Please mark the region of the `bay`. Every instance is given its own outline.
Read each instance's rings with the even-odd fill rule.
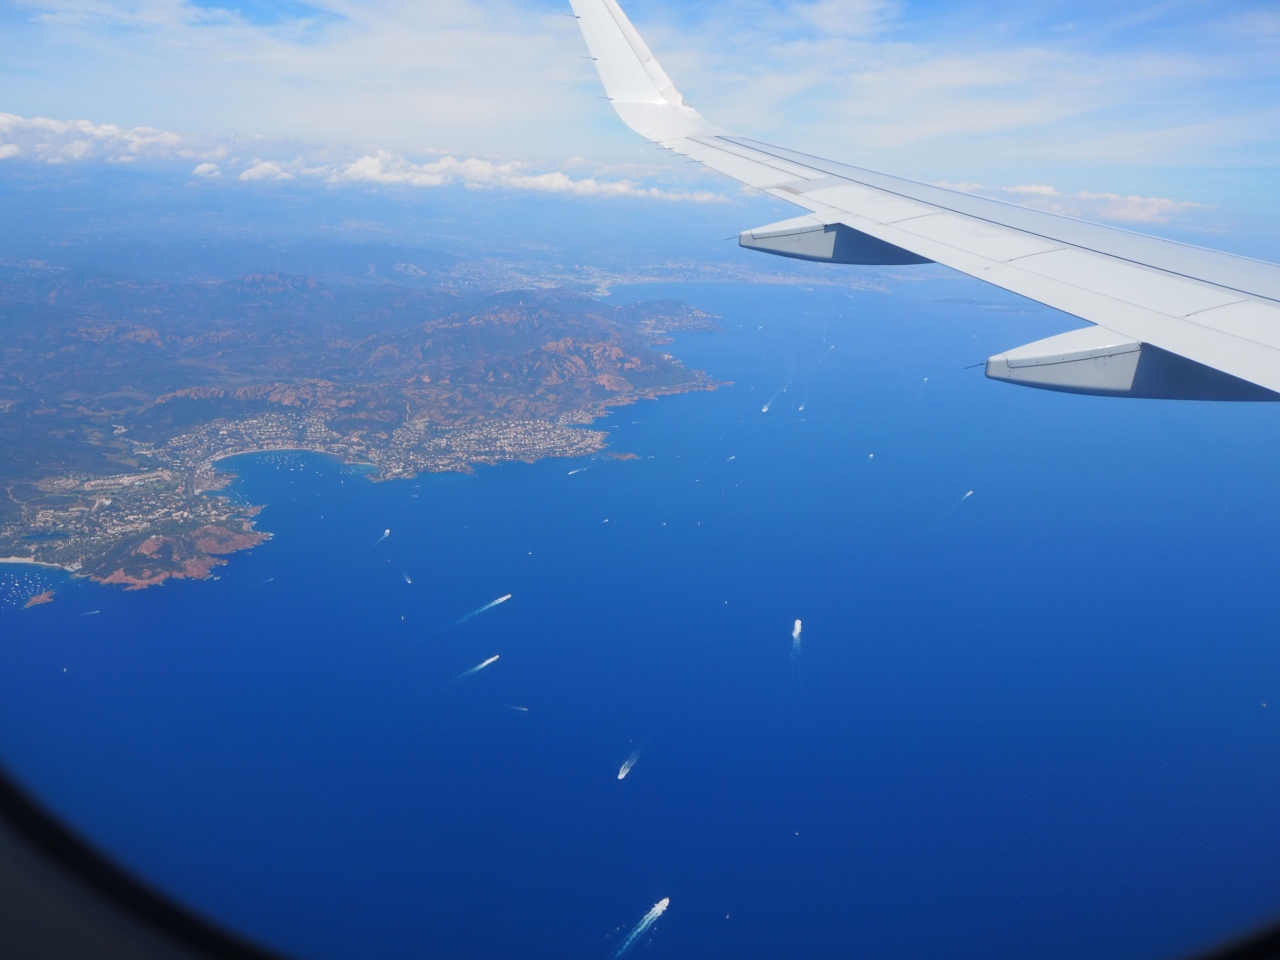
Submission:
[[[54,810],[148,880],[240,931],[303,957],[607,957],[660,898],[672,905],[631,952],[655,958],[807,956],[1164,957],[1199,948],[1271,918],[1280,902],[1273,800],[1280,785],[1280,674],[1274,605],[1278,414],[1272,405],[1186,404],[1085,398],[1007,387],[966,368],[992,353],[1075,326],[1070,318],[936,275],[882,289],[702,283],[616,289],[615,301],[673,296],[721,316],[722,334],[678,334],[671,352],[733,386],[613,409],[610,456],[516,464],[384,484],[314,453],[236,457],[234,495],[266,506],[258,522],[274,539],[220,567],[217,579],[125,594],[44,570],[1,568],[0,655],[0,760]],[[56,588],[54,602],[23,611],[24,576]]]

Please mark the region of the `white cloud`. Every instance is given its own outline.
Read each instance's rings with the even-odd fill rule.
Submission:
[[[1142,224],[1165,223],[1181,215],[1203,209],[1203,205],[1192,202],[1153,197],[1143,197],[1138,195],[1122,196],[1112,193],[1099,193],[1081,192],[1075,195],[1079,203],[1094,210],[1093,216],[1099,219],[1124,223]]]
[[[243,181],[266,180],[287,180],[294,179],[294,175],[286,171],[277,163],[259,160],[254,162],[252,166],[240,173],[239,179]]]
[[[954,183],[938,182],[938,186],[1007,201],[1012,199],[1024,206],[1070,217],[1098,221],[1139,225],[1165,224],[1209,209],[1205,205],[1194,202],[1136,195],[1123,196],[1115,193],[1081,191],[1074,193],[1063,193],[1049,185],[1033,184],[993,188],[974,183]]]
[[[129,162],[140,158],[159,159],[202,156],[207,150],[177,134],[148,127],[123,128],[113,124],[98,124],[85,120],[59,121],[41,117],[28,118],[8,113],[0,113],[0,150],[10,151],[5,156],[23,155],[50,163],[103,159],[115,162]]]
[[[623,4],[690,101],[726,128],[825,155],[919,176],[1018,181],[1057,176],[1068,156],[1078,165],[1202,168],[1239,161],[1271,163],[1280,134],[1274,91],[1280,75],[1274,11],[1243,16],[1233,4],[1164,3],[1142,8],[1143,30],[1132,27],[1132,4],[1098,9],[1066,31],[1050,12],[1026,15],[1009,1],[967,7],[886,0],[624,0]],[[621,162],[637,158],[639,147],[608,110],[574,22],[544,0],[326,0],[322,12],[297,4],[291,21],[256,23],[229,0],[123,0],[11,0],[31,15],[6,21],[5,75],[19,78],[7,107],[29,115],[92,115],[165,126],[344,145],[348,158],[380,148],[415,157],[444,144],[456,155],[492,154],[550,159],[578,153]],[[1220,123],[1219,136],[1195,136],[1197,125]]]
[[[635,176],[660,176],[671,171],[658,164],[600,165],[575,157],[564,164],[579,171],[588,167],[588,176],[578,176],[515,159],[500,160],[444,155],[420,164],[386,150],[371,151],[352,159],[334,158],[330,149],[255,138],[250,145],[233,139],[192,138],[148,127],[129,129],[83,121],[55,121],[0,113],[0,159],[21,156],[53,164],[67,163],[202,160],[190,172],[203,179],[221,178],[224,166],[241,181],[321,179],[332,185],[376,184],[433,187],[457,184],[470,188],[497,188],[599,198],[621,197],[701,203],[729,202],[725,195],[707,190],[675,190],[643,185]],[[256,156],[246,162],[234,155],[247,144],[259,149],[268,144],[276,155],[274,160]]]
[[[868,37],[879,33],[898,12],[899,4],[883,0],[807,0],[790,5],[790,13],[817,28],[827,35]]]
[[[333,158],[331,149],[276,143],[271,149],[278,152],[275,160],[257,156],[245,162],[234,155],[247,144],[234,139],[195,138],[151,127],[126,128],[83,120],[59,121],[0,113],[0,160],[18,157],[53,164],[105,161],[109,163],[158,162],[199,159],[191,174],[204,179],[221,178],[224,165],[241,181],[318,179],[334,186],[367,184],[416,187],[459,185],[472,189],[504,189],[597,198],[628,198],[699,203],[733,202],[725,194],[703,189],[678,189],[646,185],[636,177],[669,177],[671,170],[659,163],[597,165],[577,156],[561,163],[579,175],[522,160],[461,157],[447,154],[419,163],[385,149],[366,152],[353,159]],[[1035,182],[993,189],[974,182],[942,183],[938,185],[1015,202],[1063,215],[1124,224],[1161,224],[1182,220],[1208,208],[1201,204],[1158,197],[1087,191],[1063,193],[1050,185]],[[267,141],[255,137],[253,144],[260,149]]]
[[[576,179],[561,171],[538,173],[530,172],[527,164],[516,161],[501,163],[475,158],[459,160],[449,155],[430,163],[416,164],[385,151],[368,154],[335,170],[315,169],[303,171],[312,175],[324,175],[329,183],[358,182],[434,187],[457,183],[472,188],[502,188],[593,197],[632,197],[702,203],[727,201],[724,196],[708,191],[671,191],[639,185],[630,180],[601,181],[591,177]]]
[[[518,0],[454,0],[426,3],[415,0],[332,0],[313,16],[299,3],[294,19],[268,24],[255,23],[238,13],[238,3],[200,4],[179,0],[13,0],[31,14],[9,18],[24,37],[4,44],[6,73],[29,76],[38,92],[15,112],[147,117],[151,122],[228,133],[235,131],[317,141],[378,144],[404,152],[419,152],[436,143],[458,144],[467,151],[553,152],[565,130],[594,106],[583,92],[591,78],[582,69],[582,40],[573,20]]]
[[[1271,162],[1280,139],[1280,114],[1272,94],[1280,78],[1280,58],[1264,24],[1250,36],[1238,29],[1225,39],[1214,30],[1234,17],[1229,4],[1163,4],[1142,8],[1149,20],[1140,31],[1126,21],[1131,5],[1102,9],[1072,30],[1057,30],[1050,10],[1028,14],[1011,2],[975,5],[890,3],[864,0],[715,0],[652,12],[652,5],[630,2],[640,28],[691,104],[728,129],[826,156],[907,175],[1034,179],[1062,175],[1064,157],[1112,173],[1119,164],[1162,170]],[[1217,136],[1195,136],[1191,131],[1209,121],[1218,125]]]

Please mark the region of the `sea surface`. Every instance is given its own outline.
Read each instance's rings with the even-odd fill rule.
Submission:
[[[610,958],[659,900],[670,906],[628,949],[633,958],[1176,958],[1280,914],[1280,640],[1275,592],[1280,558],[1280,405],[1192,404],[1074,397],[996,384],[969,367],[997,351],[1077,326],[1072,319],[971,282],[932,276],[876,288],[688,284],[617,289],[614,301],[675,297],[721,316],[722,334],[679,334],[669,350],[733,386],[616,408],[606,420],[612,449],[638,459],[549,460],[385,483],[320,455],[281,452],[226,461],[272,539],[217,570],[218,579],[126,593],[31,567],[0,566],[0,761],[56,812],[144,878],[235,929],[302,958]],[[54,602],[23,610],[24,598],[52,586]]]

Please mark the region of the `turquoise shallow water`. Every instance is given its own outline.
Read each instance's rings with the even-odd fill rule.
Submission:
[[[0,758],[52,807],[136,870],[226,923],[305,957],[607,957],[661,897],[671,906],[630,950],[647,957],[1174,956],[1271,917],[1280,903],[1274,801],[1280,782],[1280,671],[1274,603],[1277,457],[1276,407],[1123,402],[1017,390],[964,369],[992,352],[1071,327],[1071,321],[961,282],[925,280],[889,292],[682,284],[618,291],[617,298],[675,296],[721,315],[724,334],[678,336],[673,352],[734,386],[619,408],[607,419],[613,447],[639,459],[553,460],[382,484],[322,456],[281,454],[235,459],[236,495],[266,506],[259,523],[274,539],[220,568],[218,580],[125,594],[32,568],[0,568]],[[20,576],[58,587],[54,603],[24,611],[4,598],[29,596]]]

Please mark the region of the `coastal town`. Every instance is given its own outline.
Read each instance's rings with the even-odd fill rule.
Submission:
[[[259,509],[227,490],[235,475],[218,465],[232,455],[304,449],[365,466],[370,480],[387,481],[508,462],[594,455],[606,451],[607,434],[589,427],[612,406],[722,385],[657,347],[678,331],[715,332],[709,316],[668,300],[614,309],[582,296],[530,291],[489,298],[470,308],[453,297],[432,301],[384,284],[334,293],[305,278],[252,277],[215,287],[213,300],[205,288],[72,287],[55,276],[30,283],[32,312],[16,319],[14,345],[0,361],[0,437],[14,456],[0,471],[0,559],[49,564],[98,581],[137,590],[173,579],[204,579],[233,552],[254,547],[271,535],[257,527]],[[370,329],[364,317],[372,312],[382,318]],[[408,312],[404,320],[385,319],[399,309]],[[353,301],[334,309],[337,293]],[[128,321],[142,313],[148,327]]]
[[[305,450],[327,454],[346,462],[370,465],[372,479],[407,479],[424,472],[469,471],[474,465],[590,455],[605,448],[606,433],[570,425],[590,417],[568,415],[557,421],[494,421],[456,428],[437,428],[422,420],[407,422],[389,433],[344,435],[328,427],[321,415],[269,414],[243,420],[217,421],[158,446],[137,441],[131,445],[139,461],[155,464],[154,469],[93,479],[47,478],[36,484],[38,495],[23,503],[19,519],[0,528],[0,555],[59,566],[103,582],[141,589],[172,577],[202,579],[224,562],[223,555],[254,546],[269,536],[253,528],[257,508],[244,506],[223,493],[234,475],[218,468],[218,461],[239,454],[287,450]]]

